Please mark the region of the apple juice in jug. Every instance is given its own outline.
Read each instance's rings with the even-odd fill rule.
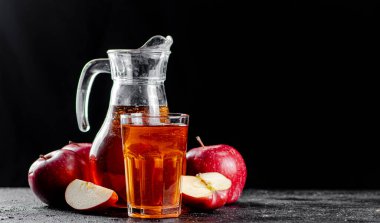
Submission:
[[[112,116],[107,127],[104,125],[104,132],[100,132],[93,144],[93,148],[97,148],[91,150],[90,157],[90,167],[94,183],[115,190],[119,197],[119,203],[122,205],[126,204],[126,194],[124,164],[124,158],[122,148],[120,117],[121,114],[130,113],[149,113],[147,107],[141,106],[134,107],[132,106],[113,106],[112,111]],[[168,106],[160,106],[160,115],[164,115],[168,113]]]

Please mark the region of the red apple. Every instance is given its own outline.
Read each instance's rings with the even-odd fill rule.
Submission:
[[[65,199],[68,205],[75,209],[85,211],[91,211],[113,207],[118,200],[118,196],[113,190],[100,186],[93,184],[93,183],[76,179],[69,184],[66,189],[65,194]]]
[[[181,183],[182,199],[183,203],[186,205],[196,209],[207,210],[212,210],[221,207],[225,205],[227,201],[227,196],[228,190],[231,186],[231,181],[221,174],[216,172],[211,172],[209,173],[201,173],[196,176],[182,176],[182,185]]]
[[[65,190],[69,183],[76,179],[91,180],[88,170],[89,168],[84,154],[89,153],[90,147],[88,144],[83,145],[73,145],[69,144],[62,148],[62,149],[51,152],[45,155],[41,155],[30,167],[28,175],[28,182],[31,189],[38,198],[43,202],[49,205],[56,206],[61,206],[66,204],[64,196]]]
[[[237,201],[241,195],[245,184],[247,175],[247,171],[246,166],[244,160],[241,155],[236,149],[231,146],[222,144],[220,145],[204,146],[199,137],[196,138],[201,142],[202,147],[194,148],[190,150],[186,155],[187,161],[187,175],[194,175],[198,173],[207,172],[218,172],[222,174],[232,181],[232,185],[228,192],[227,204],[233,203]]]
[[[84,163],[88,164],[89,158],[89,154],[92,144],[90,143],[78,143],[70,141],[69,140],[69,144],[65,145],[62,149],[69,150],[75,152],[78,157],[82,159]]]
[[[91,149],[92,144],[90,143],[77,143],[70,141],[69,140],[69,144],[68,144],[61,149],[65,150],[69,150],[72,151],[76,154],[78,161],[82,163],[82,165],[86,168],[82,169],[83,176],[83,180],[92,181],[92,176],[90,170],[89,158],[89,154]]]

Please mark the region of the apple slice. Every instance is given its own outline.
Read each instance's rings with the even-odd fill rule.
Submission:
[[[65,193],[65,199],[68,205],[75,209],[80,210],[84,210],[89,211],[108,208],[114,206],[118,199],[118,195],[112,190],[83,180],[75,179],[67,186]]]
[[[183,204],[187,205],[196,209],[207,210],[211,210],[216,209],[223,206],[227,202],[228,196],[228,190],[231,186],[231,181],[223,175],[217,172],[211,172],[207,173],[201,173],[196,176],[182,176],[182,187],[181,185]]]

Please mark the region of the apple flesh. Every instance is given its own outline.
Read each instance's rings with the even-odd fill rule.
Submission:
[[[28,173],[28,182],[31,189],[36,196],[43,202],[52,206],[62,206],[66,205],[64,194],[65,194],[65,190],[69,183],[76,179],[82,179],[87,181],[91,180],[89,175],[88,159],[88,155],[86,159],[86,154],[89,154],[91,144],[86,143],[73,145],[71,143],[61,149],[53,151],[45,155],[41,155],[31,166]]]
[[[227,178],[221,174],[216,172],[212,172],[208,173],[201,173],[196,176],[182,176],[182,184],[181,188],[182,194],[182,200],[184,204],[193,208],[203,210],[213,210],[221,207],[225,205],[227,201],[227,196],[228,190],[231,186],[231,181]]]
[[[227,197],[227,204],[233,203],[237,201],[241,195],[246,181],[247,173],[247,169],[243,158],[237,150],[231,146],[222,144],[221,145],[205,146],[201,143],[202,147],[194,148],[190,150],[186,155],[187,161],[187,175],[194,175],[198,173],[211,172],[218,172],[222,174],[226,177],[232,181],[232,185],[228,192]],[[200,139],[196,138],[201,142]]]
[[[86,211],[92,211],[97,210],[104,209],[115,206],[115,204],[118,200],[118,196],[113,190],[82,180],[76,179],[70,183],[67,187],[65,193],[65,199],[68,205],[77,210]]]

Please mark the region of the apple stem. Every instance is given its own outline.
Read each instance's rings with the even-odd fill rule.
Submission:
[[[203,148],[204,150],[205,148],[205,146],[202,141],[200,137],[198,136],[196,136],[197,141],[198,141]]]
[[[41,158],[45,160],[46,160],[46,157],[44,155],[40,155],[39,158]]]

